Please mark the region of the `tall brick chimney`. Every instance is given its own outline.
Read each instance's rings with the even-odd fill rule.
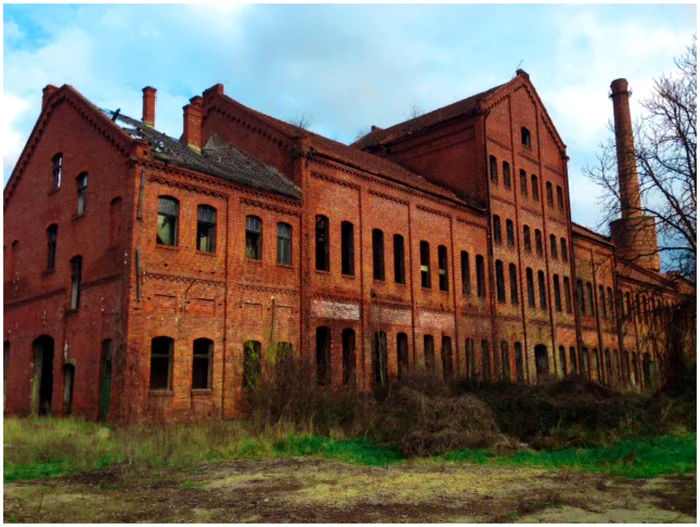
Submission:
[[[660,271],[660,260],[655,222],[654,217],[643,215],[640,193],[640,185],[635,156],[633,130],[629,102],[630,93],[627,80],[621,77],[611,83],[611,98],[613,102],[618,174],[620,196],[621,218],[610,223],[611,236],[615,244],[618,257],[654,271]]]
[[[202,130],[203,108],[203,100],[201,96],[196,96],[190,99],[190,104],[183,107],[183,117],[184,117],[182,142],[191,148],[198,152],[202,149]]]
[[[156,89],[149,86],[143,88],[143,101],[142,122],[150,127],[155,127],[156,96]]]

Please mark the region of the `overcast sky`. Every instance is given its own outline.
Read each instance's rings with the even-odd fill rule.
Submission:
[[[158,89],[156,127],[177,138],[182,132],[182,107],[193,96],[216,83],[224,83],[226,94],[250,107],[288,121],[303,114],[311,117],[311,130],[344,143],[353,142],[360,130],[372,124],[385,127],[407,119],[413,106],[429,111],[510,80],[522,61],[568,149],[573,220],[593,228],[601,215],[597,199],[598,189],[583,176],[580,168],[594,162],[598,143],[606,134],[606,124],[613,115],[608,93],[611,80],[625,76],[633,89],[632,117],[640,115],[639,100],[649,95],[654,77],[673,70],[673,58],[681,54],[696,32],[696,5],[357,5],[342,6],[324,5],[4,5],[4,79],[2,125],[6,182],[40,112],[42,87],[69,83],[94,103],[140,119],[142,87],[150,85]]]

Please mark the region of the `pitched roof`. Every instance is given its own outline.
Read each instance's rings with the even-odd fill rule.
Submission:
[[[470,114],[477,110],[481,102],[508,83],[504,83],[485,91],[433,111],[384,129],[380,128],[375,128],[368,134],[356,141],[351,146],[361,149],[388,143],[402,136],[412,134],[438,123],[461,115]]]
[[[160,160],[244,185],[300,199],[301,190],[275,168],[266,165],[244,152],[227,144],[216,135],[212,136],[199,154],[176,139],[154,129],[142,122],[119,113],[104,109],[104,113],[114,120],[117,125],[134,139],[145,139],[151,147],[155,158]]]
[[[315,153],[327,156],[341,162],[422,191],[457,202],[465,203],[451,191],[434,183],[394,162],[327,138],[307,130],[302,130],[297,126],[270,116],[246,106],[225,95],[220,95],[228,101],[248,112],[290,137],[304,136]]]

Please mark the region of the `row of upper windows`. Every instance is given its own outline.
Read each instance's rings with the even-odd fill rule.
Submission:
[[[580,315],[595,316],[595,302],[593,286],[590,282],[586,282],[585,286],[586,292],[586,296],[584,296],[584,286],[582,280],[577,280],[576,289],[577,300],[579,307],[579,311]],[[600,316],[604,319],[615,319],[615,314],[614,309],[615,303],[612,287],[607,287],[607,296],[606,291],[603,285],[599,285],[597,298],[599,311]]]
[[[622,290],[618,289],[617,293],[618,307],[620,313],[623,318],[627,320],[631,320],[633,316],[637,322],[643,322],[649,325],[654,324],[658,325],[671,323],[672,305],[669,301],[643,294],[633,294],[628,291],[624,292],[624,303]]]
[[[494,243],[498,244],[502,244],[501,218],[497,215],[493,215],[493,235]],[[506,219],[506,235],[507,243],[510,247],[515,245],[514,230],[514,224],[512,220]],[[524,249],[529,252],[532,252],[531,233],[531,228],[527,225],[523,225],[523,237]],[[550,234],[550,254],[553,260],[559,260],[559,253],[556,235]],[[543,255],[543,246],[542,233],[539,229],[535,229],[535,239],[536,251],[538,255]],[[562,237],[560,240],[562,262],[568,262],[568,245],[566,239]]]
[[[499,184],[498,162],[495,156],[491,155],[489,158],[489,172],[492,183]],[[511,178],[510,165],[507,161],[503,161],[502,165],[503,181],[504,187],[510,189],[512,185]],[[520,187],[522,196],[528,197],[528,180],[526,171],[522,168],[519,173],[520,179]],[[532,200],[539,201],[539,186],[538,177],[532,173],[531,178]],[[546,186],[547,202],[550,207],[554,207],[554,194],[552,182],[547,181]],[[557,184],[556,188],[557,200],[557,206],[560,210],[564,210],[564,199],[563,188]]]
[[[77,215],[81,215],[85,213],[87,204],[87,196],[88,176],[88,172],[81,172],[76,179],[77,203]],[[63,156],[61,153],[57,153],[52,159],[52,172],[51,187],[52,191],[60,190],[62,182]]]

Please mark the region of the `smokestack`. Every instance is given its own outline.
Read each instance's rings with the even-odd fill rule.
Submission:
[[[183,119],[184,117],[182,142],[191,148],[199,152],[202,146],[202,130],[203,108],[203,100],[201,96],[196,96],[190,99],[190,104],[183,107]]]
[[[617,158],[622,218],[626,218],[641,215],[640,187],[634,150],[634,141],[629,101],[630,93],[628,89],[628,83],[625,78],[615,79],[611,84],[611,97],[613,102]]]
[[[143,88],[143,102],[142,119],[143,123],[152,128],[155,126],[156,95],[156,89],[149,86]]]

